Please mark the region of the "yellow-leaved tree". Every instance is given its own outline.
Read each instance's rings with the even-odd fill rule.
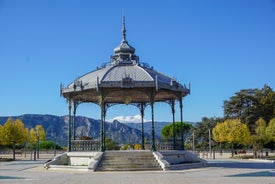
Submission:
[[[14,122],[12,119],[13,118],[9,118],[4,125],[0,128],[1,144],[5,145],[9,145],[12,146],[13,150],[13,158],[15,161],[15,149],[18,145],[26,143],[27,140],[28,130],[29,129],[25,128],[24,124],[20,119],[16,119]]]
[[[0,145],[3,145],[3,136],[4,138],[3,131],[3,127],[4,126],[0,125]]]
[[[253,136],[252,137],[251,141],[253,145],[254,151],[259,150],[260,150],[262,154],[263,152],[263,150],[264,144],[268,142],[268,137],[266,129],[267,128],[265,120],[263,118],[259,118],[256,122],[255,124],[256,124],[255,132]]]
[[[266,128],[266,132],[269,140],[275,142],[275,118],[272,118],[269,123],[267,127]]]
[[[235,143],[236,144],[241,144],[245,145],[249,143],[250,141],[251,134],[249,129],[247,125],[243,123],[238,119],[228,119],[221,123],[219,123],[212,129],[213,139],[217,142],[226,142],[231,144],[232,146],[232,154],[233,156],[233,151]]]
[[[46,140],[46,133],[43,127],[41,126],[43,125],[36,125],[36,127],[31,129],[29,133],[29,143],[33,146],[34,150],[34,160],[36,160],[36,149],[37,151],[37,158],[39,158],[39,145],[40,141],[42,141]]]

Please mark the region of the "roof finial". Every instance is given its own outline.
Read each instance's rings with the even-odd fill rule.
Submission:
[[[123,41],[122,39],[123,42],[126,41],[126,34],[125,21],[124,10],[122,10],[122,30],[123,36],[122,34],[123,37]]]

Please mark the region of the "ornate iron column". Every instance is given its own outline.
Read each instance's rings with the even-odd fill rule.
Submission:
[[[72,109],[71,100],[70,98],[68,101],[68,106],[69,114],[68,119],[69,117],[68,122],[68,152],[72,151],[71,150],[71,107]]]
[[[104,123],[105,125],[106,109],[106,105],[104,97],[105,98],[103,91],[98,91],[100,92],[99,95],[99,103],[101,110],[101,118],[100,135],[100,146],[99,150],[104,152],[105,150],[105,127]]]
[[[184,147],[184,137],[183,132],[184,134],[183,121],[183,101],[182,103],[183,98],[181,96],[179,100],[180,107],[180,111],[181,125],[181,138],[182,150],[186,149]]]
[[[141,142],[142,150],[145,150],[144,135],[144,117],[145,103],[141,103],[140,106],[141,117],[142,123],[142,141]]]
[[[102,105],[104,105],[103,108],[103,124],[102,122],[103,130],[103,141],[102,144],[103,142],[103,147],[102,151],[105,151],[106,147],[105,146],[105,124],[106,116],[107,108],[105,103]]]
[[[172,111],[173,121],[173,148],[175,151],[176,147],[176,134],[175,119],[175,101],[173,98],[170,102],[171,107]]]
[[[75,100],[73,103],[74,106],[73,111],[73,119],[72,123],[73,135],[72,136],[74,141],[76,138],[75,133],[76,135],[75,130],[76,132],[75,127],[76,115],[76,111],[78,104],[77,100],[76,102]]]
[[[100,151],[105,151],[105,143],[104,145],[105,141],[105,134],[104,136],[105,132],[104,126],[105,120],[104,121],[105,117],[105,105],[103,101],[101,105],[100,104],[101,112],[101,119],[100,134]]]
[[[155,141],[155,137],[154,122],[154,95],[152,94],[150,98],[151,98],[150,101],[151,108],[152,118],[152,134],[151,132],[152,136],[152,142],[151,149],[152,151],[156,151]]]

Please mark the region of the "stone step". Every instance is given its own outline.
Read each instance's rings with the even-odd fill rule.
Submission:
[[[103,158],[104,161],[111,161],[109,162],[113,161],[115,162],[119,161],[132,162],[139,162],[140,160],[145,161],[151,161],[155,159],[154,157],[147,157],[141,158],[143,157],[128,158],[129,157],[125,158],[121,158],[121,157],[119,158],[115,157],[117,158],[113,157],[108,157],[110,158]]]
[[[154,168],[146,168],[148,167],[144,168],[145,167],[141,168],[134,168],[130,167],[118,168],[102,167],[96,170],[97,171],[103,172],[106,171],[155,171],[160,170],[162,169]]]
[[[98,165],[100,166],[104,166],[119,167],[130,167],[128,166],[135,167],[143,167],[141,166],[150,167],[157,167],[159,166],[158,163],[113,163],[107,162],[103,162]]]
[[[151,151],[106,151],[104,154],[102,159],[97,168],[97,171],[136,171],[155,170],[161,170],[161,168],[153,155]]]

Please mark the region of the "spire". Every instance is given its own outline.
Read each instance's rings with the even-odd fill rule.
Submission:
[[[124,13],[123,11],[122,20],[122,40],[119,46],[117,46],[114,50],[115,54],[122,53],[133,54],[135,53],[135,49],[130,45],[128,43],[126,39],[126,33],[125,18]]]
[[[122,42],[126,42],[126,34],[125,21],[125,17],[123,14],[122,21]]]
[[[135,48],[134,48],[127,42],[126,38],[126,34],[125,17],[123,12],[122,19],[122,39],[120,43],[117,47],[116,46],[114,50],[114,54],[115,55],[111,56],[111,63],[116,65],[117,64],[134,64],[138,63],[138,56],[135,55]]]

